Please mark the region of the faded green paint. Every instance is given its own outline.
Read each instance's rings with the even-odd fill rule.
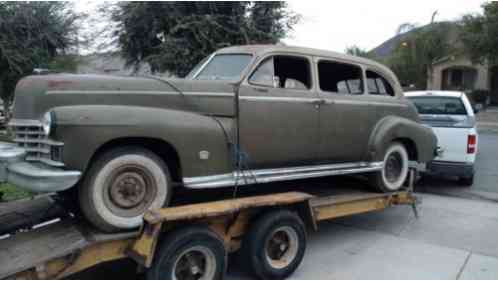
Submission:
[[[415,143],[420,163],[432,160],[437,141],[431,130],[420,125],[415,108],[403,97],[401,87],[397,79],[389,69],[372,61],[331,52],[310,49],[278,46],[243,46],[223,49],[218,53],[253,53],[253,60],[244,73],[242,81],[233,82],[186,80],[180,79],[163,81],[151,78],[86,75],[60,75],[30,76],[20,81],[16,90],[13,119],[40,119],[46,111],[56,112],[56,131],[51,137],[64,143],[63,160],[67,168],[85,171],[91,158],[100,147],[116,139],[141,137],[160,140],[172,146],[178,154],[183,177],[193,177],[232,173],[232,158],[229,143],[234,139],[235,119],[235,96],[234,84],[240,83],[240,135],[241,147],[247,154],[248,168],[272,168],[311,164],[378,160],[389,142],[395,139],[407,139]],[[263,59],[276,54],[304,56],[314,63],[321,58],[360,65],[363,71],[373,70],[382,75],[393,85],[395,96],[375,96],[366,94],[355,96],[324,93],[318,87],[316,63],[312,71],[313,89],[300,91],[270,88],[261,89],[248,83],[247,78]],[[209,159],[200,159],[199,151],[209,151]],[[316,107],[312,100],[322,100],[326,102]],[[269,101],[264,99],[269,97],[281,98]]]

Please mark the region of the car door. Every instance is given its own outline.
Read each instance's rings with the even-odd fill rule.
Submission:
[[[316,71],[318,74],[318,89],[319,97],[326,102],[320,106],[319,116],[320,122],[320,160],[324,162],[356,162],[363,161],[366,157],[369,137],[373,129],[373,121],[375,118],[375,108],[371,105],[368,97],[365,93],[364,87],[363,70],[361,66],[353,63],[326,58],[316,58]]]
[[[311,63],[311,58],[307,56],[284,54],[286,55],[272,54],[259,60],[252,72],[242,84],[239,90],[239,129],[241,148],[249,167],[255,169],[297,166],[307,165],[315,162],[318,149],[318,109],[314,107],[318,99],[314,87]]]

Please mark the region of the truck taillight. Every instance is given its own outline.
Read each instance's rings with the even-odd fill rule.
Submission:
[[[476,151],[476,135],[468,135],[467,149],[467,153],[470,154],[474,154]]]

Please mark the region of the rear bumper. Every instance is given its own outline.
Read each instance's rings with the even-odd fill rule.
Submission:
[[[81,177],[81,172],[77,171],[70,171],[51,167],[47,165],[43,164],[28,162],[24,160],[26,151],[15,144],[0,142],[0,183],[6,182],[11,183],[19,187],[32,192],[39,193],[56,192],[68,189],[75,185]]]
[[[449,162],[437,161],[433,161],[428,163],[426,169],[427,173],[435,175],[452,176],[456,176],[460,177],[469,178],[474,175],[475,172],[473,163]]]

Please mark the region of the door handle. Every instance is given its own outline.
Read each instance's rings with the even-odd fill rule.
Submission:
[[[258,92],[265,93],[269,92],[268,91],[268,89],[264,88],[254,87],[253,89]]]
[[[315,99],[311,101],[311,104],[315,106],[316,109],[317,107],[317,110],[320,106],[325,104],[327,102],[323,99]]]

